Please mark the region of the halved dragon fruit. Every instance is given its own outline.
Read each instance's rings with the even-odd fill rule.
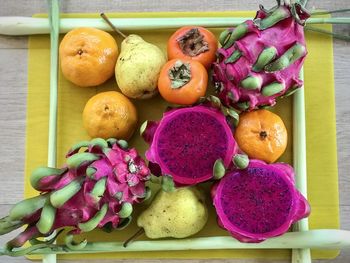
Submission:
[[[271,10],[267,10],[262,7],[258,12],[254,20],[248,20],[234,28],[226,29],[220,36],[220,42],[222,46],[217,53],[218,61],[213,64],[213,77],[216,89],[220,98],[225,105],[229,105],[241,110],[252,110],[264,106],[273,106],[276,102],[276,98],[289,95],[297,89],[302,86],[303,82],[299,77],[300,71],[307,53],[305,45],[304,31],[303,24],[309,15],[302,5],[295,3],[290,5],[286,4],[281,5],[279,0],[278,5]]]
[[[215,161],[221,159],[225,167],[229,166],[235,153],[238,151],[237,145],[233,137],[231,128],[227,123],[225,115],[219,110],[210,106],[198,105],[191,107],[174,109],[164,113],[163,118],[158,122],[149,122],[145,123],[143,135],[144,139],[150,144],[150,148],[146,152],[146,157],[150,162],[150,167],[153,171],[159,168],[159,173],[171,176],[176,185],[192,185],[209,180],[213,177],[213,168]]]
[[[308,202],[295,187],[293,168],[287,164],[282,163],[268,164],[258,160],[250,160],[248,168],[241,170],[234,170],[229,172],[219,181],[212,187],[212,195],[213,201],[218,217],[218,222],[220,226],[229,231],[231,235],[242,242],[260,242],[268,238],[277,236],[286,232],[293,223],[309,215],[310,209]]]
[[[77,245],[73,241],[73,235],[83,232],[87,232],[97,228],[114,229],[124,227],[131,219],[132,205],[141,201],[151,194],[145,184],[150,178],[150,172],[144,160],[140,157],[135,149],[129,149],[126,141],[113,139],[105,140],[97,138],[90,141],[84,141],[73,146],[67,155],[66,165],[61,169],[45,167],[36,169],[32,174],[30,179],[32,187],[41,192],[38,196],[21,201],[11,209],[8,216],[0,219],[0,234],[5,234],[26,224],[27,228],[14,239],[6,245],[10,256],[13,248],[24,246],[26,241],[43,244],[35,238],[50,236],[54,230],[66,227],[73,229],[67,234],[66,245],[70,249]],[[50,245],[56,237],[44,242]],[[78,245],[84,246],[86,241]],[[34,244],[30,249],[37,248]]]

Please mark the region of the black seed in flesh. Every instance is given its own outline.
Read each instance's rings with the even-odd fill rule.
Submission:
[[[216,160],[220,158],[224,160],[228,149],[228,140],[226,132],[223,125],[227,125],[217,120],[214,116],[201,112],[186,112],[178,115],[164,125],[159,135],[157,146],[159,156],[164,165],[167,167],[171,174],[180,177],[189,177],[197,179],[205,176],[212,172],[213,166]]]
[[[222,206],[224,209],[224,213],[231,223],[241,229],[248,232],[257,234],[270,232],[280,227],[286,220],[290,211],[292,203],[292,194],[285,180],[278,175],[268,169],[255,167],[247,169],[238,173],[232,173],[224,178],[221,200]]]

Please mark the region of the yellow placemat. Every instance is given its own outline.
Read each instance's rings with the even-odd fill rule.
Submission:
[[[334,92],[333,75],[333,54],[331,38],[325,37],[317,34],[307,33],[307,45],[309,52],[305,65],[305,80],[307,143],[308,190],[312,211],[310,218],[310,228],[339,228],[338,176],[337,171]],[[29,176],[32,170],[47,163],[48,122],[49,100],[49,57],[50,51],[49,36],[31,36],[29,42],[27,115],[25,197],[37,194],[29,185]],[[112,79],[98,88],[79,88],[70,83],[60,74],[59,81],[58,104],[58,146],[57,151],[58,165],[63,165],[65,153],[71,145],[80,140],[89,139],[82,126],[81,114],[84,106],[88,99],[98,92],[117,89],[116,81]],[[136,252],[84,255],[83,258],[286,258],[290,256],[290,250],[209,250],[205,251],[186,251]],[[248,17],[254,17],[254,12],[211,12],[209,13],[131,13],[109,14],[110,17],[176,17],[181,16],[194,17],[198,16],[215,17],[225,16]],[[146,119],[159,119],[167,104],[158,97],[147,101],[134,101],[137,106],[141,123]],[[166,51],[166,41],[174,30],[133,31],[145,38],[144,39],[157,45]],[[111,241],[123,240],[136,230],[136,225],[131,225],[128,229],[110,234],[106,234],[98,231],[88,234],[89,240]],[[280,114],[285,122],[290,135],[292,130],[292,110],[291,97],[280,101],[274,110]],[[217,227],[214,212],[211,207],[211,215],[207,227],[197,235],[206,236],[225,235],[226,233]],[[312,251],[313,258],[331,258],[337,255],[339,251]],[[130,143],[143,153],[147,146],[136,134]],[[292,149],[290,140],[289,145],[281,161],[291,162]],[[93,17],[97,14],[70,14],[63,17]],[[82,258],[82,255],[65,255],[61,258]],[[217,36],[222,29],[217,29],[213,31]]]

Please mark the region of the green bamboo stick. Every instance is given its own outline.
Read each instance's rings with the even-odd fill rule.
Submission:
[[[310,26],[305,26],[305,30],[313,31],[319,33],[325,34],[330,36],[336,39],[338,39],[346,41],[350,41],[350,36],[348,35],[344,35],[332,32],[333,31],[330,31],[318,28]]]
[[[49,13],[50,35],[50,96],[49,123],[48,148],[48,167],[56,167],[56,159],[57,137],[57,101],[58,79],[58,54],[59,32],[59,4],[58,0],[48,0]],[[43,257],[42,262],[45,263],[56,263],[56,254],[48,254]]]
[[[113,24],[118,25],[118,29],[122,31],[129,30],[141,30],[164,29],[173,29],[188,25],[209,27],[211,28],[230,27],[235,26],[253,17],[181,17],[175,18],[167,17],[165,18],[110,18],[110,20]],[[46,34],[50,33],[50,28],[49,23],[46,18],[16,17],[0,17],[0,35],[23,35]],[[113,30],[105,22],[102,18],[62,18],[60,21],[60,33],[66,33],[71,30],[78,27],[94,27],[102,30],[109,31]],[[309,18],[306,24],[350,24],[350,18]]]
[[[207,237],[164,240],[142,241],[135,241],[127,247],[123,247],[123,242],[98,242],[88,243],[85,247],[80,249],[70,250],[64,245],[54,245],[44,248],[40,247],[28,254],[81,254],[104,253],[120,252],[141,251],[165,251],[188,250],[205,250],[228,249],[289,249],[293,248],[298,249],[333,249],[346,248],[350,247],[350,231],[329,229],[323,229],[319,230],[314,230],[299,232],[289,232],[281,236],[269,239],[261,243],[243,243],[229,236]],[[0,255],[21,256],[20,250],[15,250],[12,253],[5,250],[0,250]],[[305,263],[305,260],[300,262]]]
[[[350,9],[336,9],[338,10],[322,11],[315,11],[311,13],[312,16],[321,15],[331,14],[335,13],[339,13],[350,12]]]
[[[303,194],[306,199],[307,195],[307,180],[306,157],[306,145],[305,108],[304,87],[296,91],[293,97],[293,164],[295,172],[296,187]],[[311,258],[310,249],[293,249],[292,254],[292,263],[311,263]],[[293,231],[306,231],[309,229],[308,222],[308,218],[304,218],[293,225]],[[303,81],[304,77],[303,68],[300,73],[300,77]]]

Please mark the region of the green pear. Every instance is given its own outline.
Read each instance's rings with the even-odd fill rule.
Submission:
[[[195,234],[201,230],[207,222],[208,216],[207,206],[206,208],[204,194],[195,187],[185,187],[181,188],[178,188],[171,192],[160,191],[156,196],[147,210],[146,210],[138,217],[137,224],[139,227],[143,228],[147,237],[154,239],[167,237],[180,238],[184,238]]]
[[[166,62],[166,58],[161,49],[152,44],[147,42],[140,36],[132,34],[124,39],[121,45],[121,51],[116,64],[115,71],[115,75],[117,83],[122,93],[128,97],[138,99],[147,99],[157,94],[157,87],[159,75],[162,67]]]

